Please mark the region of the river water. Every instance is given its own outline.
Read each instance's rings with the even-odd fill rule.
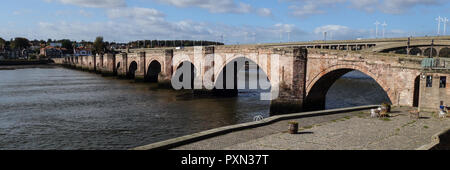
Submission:
[[[127,149],[193,133],[223,126],[252,121],[254,116],[261,115],[269,118],[269,101],[259,101],[259,93],[254,91],[240,91],[238,97],[228,98],[202,97],[193,97],[185,92],[176,91],[168,89],[158,89],[155,84],[137,83],[131,80],[120,80],[116,78],[104,77],[96,74],[58,67],[46,67],[42,68],[30,68],[11,70],[0,70],[0,149],[100,149],[104,150],[115,149]],[[385,95],[373,80],[357,72],[353,72],[336,82],[330,90],[327,96],[327,108],[335,108],[371,104],[378,104],[386,100]]]

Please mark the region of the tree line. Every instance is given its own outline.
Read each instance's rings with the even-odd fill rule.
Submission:
[[[112,46],[118,47],[131,48],[151,48],[174,47],[201,46],[216,45],[224,45],[223,43],[210,41],[182,40],[149,40],[133,41],[126,43],[120,43],[104,41],[103,37],[99,36],[95,40],[94,42],[85,41],[83,40],[79,42],[66,39],[56,40],[48,39],[47,41],[43,40],[33,40],[31,41],[26,38],[20,37],[15,38],[7,41],[0,37],[0,50],[19,50],[28,49],[32,45],[38,45],[42,48],[48,46],[52,43],[61,43],[61,47],[66,49],[65,53],[69,54],[73,53],[73,49],[80,45],[92,49],[92,54],[99,54],[103,53],[114,52]],[[39,49],[36,49],[36,53],[39,53]]]
[[[200,46],[219,45],[224,45],[223,43],[219,42],[208,41],[204,41],[200,40],[201,41],[191,40],[142,40],[138,41],[133,41],[127,44],[129,45],[129,46],[137,48],[149,48],[168,47],[181,47],[196,46]]]

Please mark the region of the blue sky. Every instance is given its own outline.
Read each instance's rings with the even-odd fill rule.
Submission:
[[[123,42],[146,39],[167,39],[220,40],[224,39],[226,44],[235,44],[318,40],[323,39],[323,31],[328,33],[327,39],[338,39],[375,38],[375,21],[387,22],[385,37],[391,37],[437,35],[437,21],[435,20],[438,16],[450,18],[450,2],[446,0],[269,0],[124,0],[16,0],[2,2],[0,20],[0,37],[7,39],[14,37],[26,37],[30,39],[59,39],[66,38],[74,40],[93,40],[97,36],[103,36],[106,40]],[[382,36],[382,28],[380,24],[378,37]],[[443,24],[441,24],[441,35],[443,31]]]

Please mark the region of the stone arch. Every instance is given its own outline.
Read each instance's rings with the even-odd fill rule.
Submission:
[[[214,75],[220,75],[220,74],[229,63],[235,60],[240,58],[244,58],[251,61],[259,66],[259,69],[263,70],[266,74],[270,81],[270,74],[268,71],[267,67],[263,67],[261,66],[265,64],[263,62],[257,59],[257,56],[253,56],[249,57],[241,55],[235,55],[235,56],[228,58],[214,71]],[[215,76],[215,78],[214,82],[216,82],[218,77],[219,76]]]
[[[128,72],[127,75],[128,78],[133,79],[135,78],[137,69],[138,69],[138,65],[136,61],[132,61],[129,66]]]
[[[423,55],[426,56],[430,56],[430,52],[432,51],[432,57],[436,57],[437,55],[437,50],[434,48],[430,49],[432,48],[428,48],[424,50]]]
[[[158,77],[162,70],[162,66],[160,62],[156,60],[152,60],[148,66],[147,73],[145,79],[146,81],[155,83],[158,82]]]
[[[325,105],[326,97],[328,91],[335,82],[344,75],[352,71],[359,71],[370,77],[375,80],[379,86],[383,89],[386,94],[391,102],[394,101],[394,95],[390,89],[381,78],[370,72],[369,69],[363,66],[351,65],[335,65],[321,72],[316,74],[310,81],[307,81],[306,88],[306,92],[307,92],[305,101],[304,106],[305,110],[321,110],[325,109]]]
[[[442,48],[439,53],[439,57],[450,58],[450,48],[448,47],[444,48]]]
[[[269,84],[267,84],[268,88],[272,87],[271,81],[269,76],[268,76],[266,67],[261,67],[260,63],[251,58],[243,56],[236,56],[226,60],[223,64],[219,66],[215,73],[214,86],[214,91],[216,95],[223,96],[236,96],[238,93],[238,72],[243,68],[245,69],[251,65],[256,64],[257,74],[256,76],[260,76],[260,70],[262,70],[264,75],[261,76],[267,78]],[[226,78],[229,73],[227,73],[227,67],[234,68],[230,70],[232,70],[234,79],[233,85],[234,89],[226,89],[227,85]],[[250,84],[245,83],[245,88],[250,87]],[[257,86],[258,90],[260,87],[259,80]],[[246,76],[246,80],[250,77]],[[249,74],[246,69],[246,74]],[[218,90],[218,87],[223,88]]]
[[[182,84],[172,84],[174,86],[179,86],[182,88],[174,88],[177,89],[194,89],[194,83],[199,74],[197,67],[191,62],[188,60],[184,60],[179,62],[175,65],[177,66],[172,77],[172,83],[173,83],[174,79],[177,83],[178,82]],[[188,71],[187,71],[190,75],[191,76],[188,75],[186,76],[191,78],[186,82],[184,79],[185,75],[184,74],[186,70],[180,70],[182,69],[188,69]],[[183,66],[187,66],[188,67],[183,67]],[[184,84],[187,83],[189,84]]]
[[[412,55],[422,55],[422,50],[420,48],[416,47],[415,47],[411,49],[410,50],[409,54]]]

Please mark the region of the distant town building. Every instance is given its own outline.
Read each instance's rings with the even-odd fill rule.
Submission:
[[[28,58],[28,52],[27,52],[24,50],[12,49],[14,50],[9,50],[4,53],[4,58],[13,59],[24,59]]]
[[[6,49],[4,49],[1,45],[0,48],[0,60],[4,60],[6,57],[5,58],[6,54]]]
[[[63,54],[63,50],[64,51],[67,49],[61,48],[50,46],[47,47],[43,48],[40,49],[40,54],[41,56],[45,56],[47,58],[61,58]]]
[[[88,56],[92,55],[92,50],[88,48],[82,47],[78,47],[74,49],[74,56]]]
[[[61,48],[62,47],[62,43],[50,43],[51,48],[52,47],[56,47]]]

